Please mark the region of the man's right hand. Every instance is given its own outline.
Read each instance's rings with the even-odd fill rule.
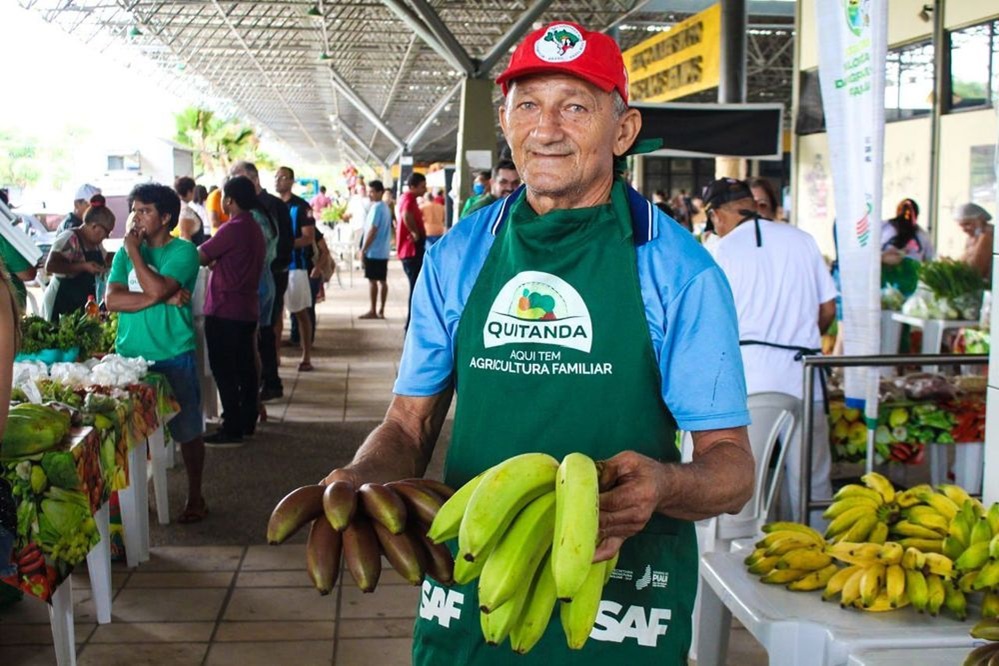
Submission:
[[[88,273],[92,275],[98,275],[104,272],[105,268],[104,266],[95,262],[84,262],[82,272]]]
[[[166,304],[181,307],[187,304],[190,300],[191,296],[190,292],[183,288],[178,290],[169,298],[165,302]]]
[[[129,253],[136,251],[138,251],[145,236],[145,230],[138,227],[134,227],[123,239],[123,245]]]

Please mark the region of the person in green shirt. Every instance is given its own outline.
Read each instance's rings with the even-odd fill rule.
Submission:
[[[36,275],[36,267],[28,262],[14,247],[7,239],[0,235],[0,259],[8,272],[20,306],[23,310],[26,305],[26,288],[24,283],[34,279]]]
[[[168,423],[172,437],[180,442],[188,478],[188,497],[186,507],[177,522],[190,523],[201,521],[209,513],[202,492],[202,476],[204,460],[204,427],[199,380],[195,355],[195,335],[190,296],[194,289],[200,264],[198,251],[190,241],[172,237],[170,233],[179,220],[180,199],[171,188],[159,184],[147,183],[136,186],[129,196],[130,208],[134,216],[134,225],[113,260],[106,299],[107,309],[119,313],[116,349],[123,356],[144,358],[153,362],[151,369],[167,378],[181,409]]]
[[[491,174],[489,170],[477,171],[474,179],[472,189],[474,193],[466,200],[462,210],[461,217],[464,217],[469,211],[470,207],[474,205],[478,200],[488,195],[490,188],[490,184]]]
[[[516,166],[512,160],[504,159],[498,162],[492,171],[489,191],[485,194],[465,206],[462,217],[466,216],[510,195],[522,184]]]

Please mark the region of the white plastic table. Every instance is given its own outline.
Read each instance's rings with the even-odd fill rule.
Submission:
[[[900,341],[902,324],[907,324],[915,328],[921,329],[923,334],[921,348],[921,354],[938,354],[943,341],[944,333],[949,330],[979,326],[979,320],[958,320],[926,319],[903,314],[898,312],[892,312],[890,318],[886,318],[883,312],[882,321],[886,329],[882,333],[882,352],[897,355]],[[927,372],[936,372],[937,366],[923,366]]]
[[[850,656],[846,666],[955,666],[963,663],[971,650],[967,648],[946,648],[912,649],[866,650]]]
[[[701,624],[697,648],[698,666],[723,666],[726,658],[731,617],[735,616],[768,652],[771,666],[847,666],[850,655],[880,649],[972,648],[977,643],[969,634],[970,624],[941,615],[935,618],[906,609],[883,613],[846,612],[836,604],[823,602],[819,593],[791,592],[780,586],[764,585],[747,572],[743,563],[744,553],[716,553],[702,555],[700,572],[703,580],[702,617],[711,620]]]

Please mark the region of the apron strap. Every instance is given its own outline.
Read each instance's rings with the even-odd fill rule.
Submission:
[[[762,346],[792,351],[796,352],[794,359],[796,361],[801,361],[805,355],[813,355],[821,353],[822,349],[817,349],[791,345],[785,345],[763,341],[751,340],[739,340],[739,346]],[[827,415],[829,412],[829,403],[827,382],[832,370],[828,368],[819,368],[819,380],[823,403],[824,411]]]

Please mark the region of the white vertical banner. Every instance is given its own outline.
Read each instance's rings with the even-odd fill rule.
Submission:
[[[880,350],[881,201],[884,133],[884,95],[887,40],[887,0],[816,0],[819,47],[819,71],[834,188],[836,229],[843,309],[844,348],[847,355],[877,355]],[[848,368],[844,377],[847,405],[864,409],[870,426],[877,417],[878,368]]]

